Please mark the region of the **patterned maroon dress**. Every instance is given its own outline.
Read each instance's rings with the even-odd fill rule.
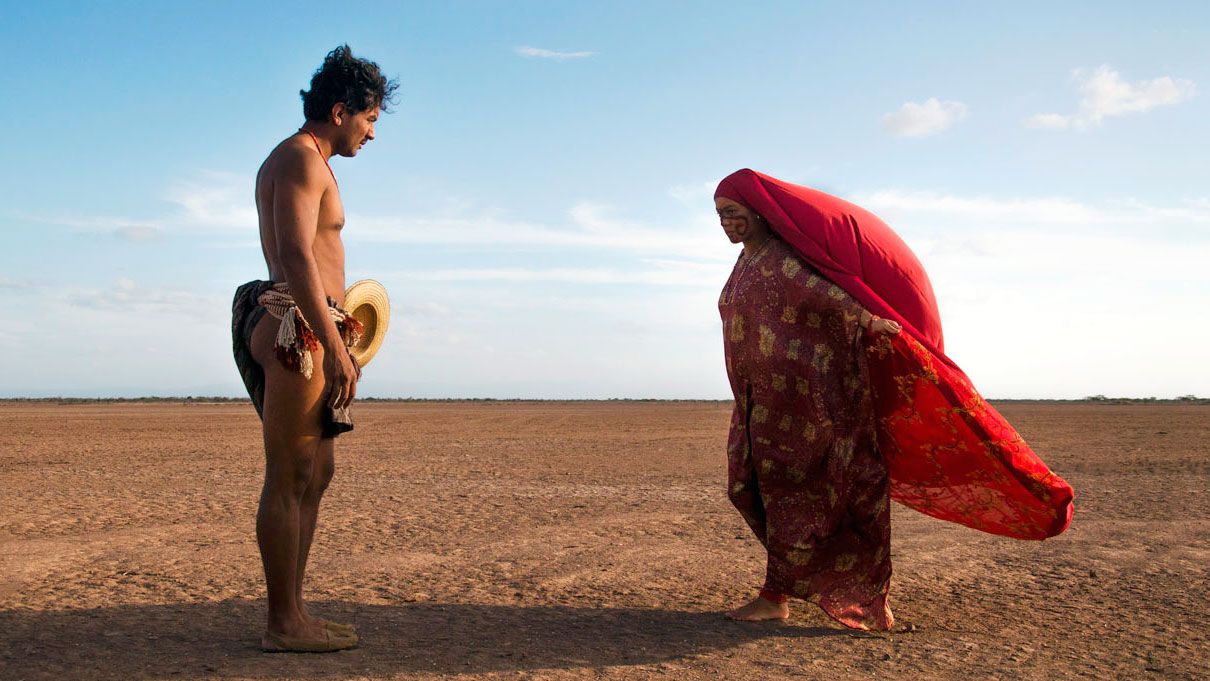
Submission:
[[[887,630],[894,623],[888,604],[891,571],[888,473],[878,449],[864,335],[859,323],[863,308],[853,297],[818,274],[775,235],[750,254],[742,253],[720,297],[727,369],[735,400],[728,445],[729,497],[767,550],[766,590],[818,603],[826,613],[849,628]]]

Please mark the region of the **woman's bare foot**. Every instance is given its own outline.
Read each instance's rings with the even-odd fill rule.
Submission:
[[[729,619],[740,621],[753,621],[784,620],[789,617],[788,603],[776,603],[759,596],[742,607],[729,611],[726,615]]]

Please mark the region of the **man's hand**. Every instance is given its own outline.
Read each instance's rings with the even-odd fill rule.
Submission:
[[[323,367],[326,389],[325,401],[329,407],[336,409],[349,406],[355,397],[357,380],[359,373],[359,369],[346,348],[342,345],[334,348],[325,348]]]

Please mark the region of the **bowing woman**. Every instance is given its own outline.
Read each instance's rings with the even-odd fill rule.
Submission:
[[[765,580],[756,598],[727,614],[731,619],[750,621],[788,618],[790,597],[814,602],[839,623],[856,629],[889,630],[894,621],[890,606],[890,498],[934,516],[1005,536],[1040,539],[1063,531],[1071,519],[1071,488],[1042,464],[1004,419],[980,398],[962,372],[943,354],[939,319],[931,286],[918,260],[889,227],[863,209],[826,194],[743,169],[722,180],[714,199],[724,234],[744,248],[720,297],[727,370],[735,401],[728,443],[728,496],[767,551]]]

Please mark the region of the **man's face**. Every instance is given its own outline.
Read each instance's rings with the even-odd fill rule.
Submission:
[[[730,199],[722,197],[715,198],[716,211],[719,216],[721,225],[726,235],[732,243],[738,243],[750,237],[757,228],[757,217],[754,212],[741,204]]]
[[[342,147],[336,151],[339,155],[353,158],[366,143],[375,138],[374,127],[380,115],[380,106],[367,110],[350,114],[346,108],[338,118],[340,127],[343,133],[341,137]]]

